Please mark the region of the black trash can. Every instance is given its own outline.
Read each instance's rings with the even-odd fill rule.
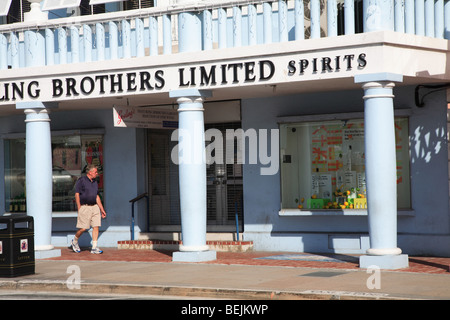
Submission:
[[[35,270],[34,234],[34,222],[33,217],[22,214],[12,214],[10,215],[0,216],[0,277],[13,277],[34,274]]]

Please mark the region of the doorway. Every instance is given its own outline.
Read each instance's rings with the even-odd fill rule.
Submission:
[[[207,222],[209,230],[219,229],[222,231],[236,231],[236,225],[239,225],[239,232],[242,232],[243,206],[243,185],[242,164],[236,163],[237,148],[235,144],[234,149],[234,163],[226,163],[226,161],[222,164],[214,163],[207,166]],[[222,137],[225,137],[227,128],[234,130],[242,128],[240,123],[217,124],[207,125],[206,129],[212,128],[220,130]],[[223,150],[226,150],[226,139],[223,139]]]
[[[150,206],[149,219],[149,232],[181,232],[181,221],[179,197],[178,165],[171,160],[172,149],[177,145],[177,141],[170,141],[173,130],[159,129],[148,129],[147,134],[148,166],[148,185]],[[236,226],[239,226],[239,232],[243,231],[243,208],[242,197],[243,187],[242,164],[232,163],[234,164],[213,164],[207,165],[207,232],[236,232]],[[205,125],[205,129],[212,128],[218,129],[225,135],[225,129],[236,129],[241,127],[240,121],[233,123],[226,123]]]

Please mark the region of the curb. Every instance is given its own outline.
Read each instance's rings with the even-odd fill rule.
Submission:
[[[59,293],[90,294],[94,293],[111,294],[146,295],[166,297],[200,297],[208,299],[241,300],[415,300],[410,298],[389,296],[390,294],[340,291],[308,290],[300,292],[265,290],[256,290],[217,288],[188,287],[176,286],[152,285],[124,284],[92,283],[69,284],[65,281],[55,280],[41,280],[37,281],[29,280],[8,280],[0,282],[0,290],[11,290],[34,291],[53,293]],[[70,290],[69,285],[76,286]]]

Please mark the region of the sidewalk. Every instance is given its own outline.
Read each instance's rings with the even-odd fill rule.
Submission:
[[[40,260],[36,260],[36,274],[12,278],[0,278],[0,290],[14,290],[122,294],[132,294],[166,296],[184,296],[227,299],[352,299],[380,299],[384,300],[409,299],[450,299],[450,258],[437,258],[409,257],[410,268],[393,271],[369,272],[358,268],[358,257],[345,255],[328,255],[301,253],[271,252],[251,252],[241,253],[217,252],[217,260],[203,263],[175,263],[171,261],[171,252],[163,252],[152,250],[120,250],[113,248],[105,248],[102,255],[93,255],[87,249],[78,254],[67,248],[61,248],[61,257]],[[78,283],[73,281],[78,273],[81,280],[79,288],[72,289]],[[380,286],[371,289],[375,284]]]

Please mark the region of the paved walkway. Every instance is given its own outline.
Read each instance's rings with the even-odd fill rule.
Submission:
[[[171,261],[171,252],[148,250],[120,250],[107,247],[102,255],[93,255],[87,249],[77,254],[67,248],[61,248],[62,256],[56,258],[36,260],[36,274],[12,278],[0,278],[0,290],[22,290],[93,293],[155,295],[162,296],[179,296],[233,299],[407,299],[450,299],[450,258],[416,257],[409,257],[410,264],[409,268],[392,271],[370,271],[358,269],[358,257],[347,255],[330,255],[277,252],[253,252],[241,253],[217,252],[217,260],[203,263],[176,263]]]

